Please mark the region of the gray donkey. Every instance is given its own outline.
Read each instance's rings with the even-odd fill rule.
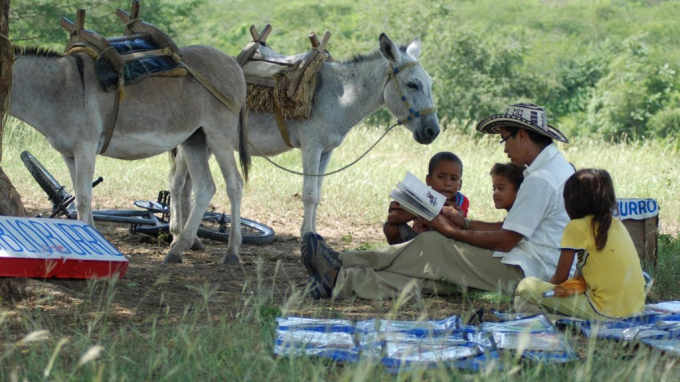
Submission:
[[[246,84],[242,70],[234,59],[216,49],[205,46],[182,47],[183,61],[241,109],[241,116],[227,108],[193,76],[175,77],[152,77],[125,87],[116,124],[108,147],[103,155],[114,158],[132,160],[150,157],[180,146],[183,160],[182,170],[189,173],[194,187],[194,203],[190,214],[180,218],[187,223],[175,228],[173,241],[164,262],[181,262],[183,252],[192,246],[204,212],[215,192],[215,187],[208,164],[210,152],[215,155],[225,181],[234,221],[239,221],[243,182],[234,157],[234,151],[239,150],[242,169],[246,178],[250,159],[246,145],[243,115],[246,93]],[[78,218],[90,224],[94,224],[91,210],[92,184],[96,157],[104,145],[107,126],[114,108],[116,92],[105,92],[98,82],[93,60],[85,54],[64,55],[56,52],[34,48],[18,49],[14,50],[17,58],[12,67],[12,86],[10,96],[10,115],[36,128],[63,157],[68,167],[75,190]],[[229,243],[225,260],[237,257],[241,243],[240,225],[234,223],[231,227]]]
[[[333,151],[341,144],[350,130],[368,116],[384,106],[412,132],[415,141],[422,144],[429,144],[438,136],[440,129],[432,95],[432,79],[418,61],[421,50],[420,39],[414,39],[407,47],[398,48],[384,33],[379,36],[379,49],[366,55],[359,55],[346,62],[325,62],[321,66],[311,114],[308,119],[286,121],[291,143],[301,150],[303,165],[304,176],[303,186],[304,219],[300,233],[316,232],[317,209],[320,201],[323,176],[312,176],[325,173]],[[278,130],[274,114],[266,112],[249,113],[248,122],[248,141],[256,150],[253,154],[271,156],[290,150]],[[191,191],[186,189],[179,194],[187,201]],[[185,178],[181,172],[174,177]],[[185,202],[181,208],[190,208]],[[182,221],[176,221],[175,225],[180,226]]]

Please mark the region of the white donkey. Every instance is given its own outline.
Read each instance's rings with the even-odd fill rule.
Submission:
[[[183,155],[183,170],[189,173],[195,186],[193,208],[182,227],[178,227],[165,262],[181,262],[183,252],[192,246],[204,212],[215,192],[215,186],[208,165],[209,152],[214,153],[226,182],[232,217],[239,219],[243,182],[234,157],[234,151],[239,150],[242,169],[246,178],[250,159],[245,141],[243,114],[246,94],[246,84],[242,70],[234,59],[213,48],[205,46],[182,47],[183,61],[202,76],[241,110],[241,117],[229,109],[191,75],[180,77],[152,77],[125,87],[124,97],[110,143],[103,155],[114,158],[131,160],[145,158],[166,152],[180,145]],[[10,96],[10,114],[37,129],[63,157],[68,167],[75,189],[78,219],[94,224],[91,210],[92,184],[96,155],[101,152],[117,93],[104,91],[98,81],[92,59],[83,54],[65,55],[55,52],[34,48],[18,49],[14,51],[18,57],[12,68],[12,86]],[[241,240],[240,225],[232,225],[226,259],[238,256]]]
[[[411,131],[416,142],[427,145],[436,138],[440,130],[432,96],[432,79],[418,62],[421,46],[419,39],[415,39],[406,48],[398,48],[384,33],[379,36],[379,50],[365,55],[359,55],[346,62],[324,62],[321,67],[310,119],[286,121],[291,143],[302,151],[303,168],[304,174],[324,174],[334,149],[340,145],[349,131],[365,118],[384,106]],[[248,141],[258,150],[252,151],[253,155],[275,155],[290,150],[279,133],[273,113],[260,112],[250,114],[248,118]],[[303,186],[304,219],[301,229],[301,235],[307,232],[316,232],[317,207],[320,201],[323,176],[304,176]]]

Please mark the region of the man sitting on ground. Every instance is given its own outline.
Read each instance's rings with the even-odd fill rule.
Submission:
[[[427,224],[435,230],[418,235],[415,239],[378,250],[339,253],[328,247],[320,234],[308,233],[303,236],[301,251],[303,263],[310,273],[310,294],[315,298],[347,298],[354,294],[366,299],[393,298],[399,296],[406,286],[411,285],[417,293],[445,292],[448,288],[443,282],[489,291],[498,291],[512,295],[520,280],[529,276],[548,281],[555,271],[560,253],[559,246],[562,233],[569,219],[564,207],[562,192],[566,179],[574,173],[573,167],[553,143],[554,139],[568,144],[567,138],[558,130],[548,124],[544,110],[536,105],[519,104],[509,106],[504,114],[490,116],[477,124],[477,131],[488,134],[500,134],[500,142],[511,161],[520,166],[528,166],[524,172],[525,177],[513,206],[504,222],[491,223],[470,220],[457,213],[446,210]]]

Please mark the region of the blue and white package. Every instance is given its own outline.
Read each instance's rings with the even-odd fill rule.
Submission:
[[[562,324],[572,324],[589,338],[593,337],[607,339],[611,339],[623,341],[630,341],[641,340],[647,338],[671,338],[680,337],[680,314],[664,314],[652,313],[626,319],[611,321],[574,321],[566,319],[558,321]]]
[[[459,316],[433,321],[403,321],[372,319],[354,323],[347,320],[329,320],[292,317],[278,320],[274,353],[278,355],[295,355],[318,356],[340,361],[355,362],[363,358],[373,359],[392,371],[413,367],[434,367],[442,364],[446,367],[477,370],[498,357],[498,349],[521,351],[523,357],[552,362],[565,362],[576,358],[570,347],[544,316],[540,315],[521,320],[498,323],[483,323],[479,326],[463,325]]]
[[[656,339],[648,338],[643,340],[642,342],[651,347],[669,354],[680,356],[680,338],[674,338],[670,339],[666,338],[662,339]]]

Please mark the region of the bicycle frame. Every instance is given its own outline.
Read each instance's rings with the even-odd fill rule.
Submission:
[[[150,226],[160,225],[166,223],[154,215],[154,212],[139,210],[93,210],[93,216],[96,221],[102,221],[118,223],[125,223],[135,225],[152,225]]]
[[[139,207],[139,210],[93,210],[93,217],[95,221],[129,224],[131,233],[142,233],[154,236],[169,232],[169,212],[170,196],[169,191],[159,191],[157,201],[134,201],[135,206]],[[20,154],[22,160],[31,174],[48,196],[49,200],[54,204],[50,219],[62,215],[69,219],[77,219],[77,214],[74,204],[75,197],[68,192],[29,152],[25,151]],[[221,213],[206,211],[197,233],[198,237],[225,242],[229,241],[229,224],[231,224],[231,216]],[[265,244],[274,241],[275,233],[270,227],[248,219],[240,218],[240,223],[243,229],[242,238],[244,244]],[[93,187],[102,182],[104,178],[100,177],[93,183]]]

